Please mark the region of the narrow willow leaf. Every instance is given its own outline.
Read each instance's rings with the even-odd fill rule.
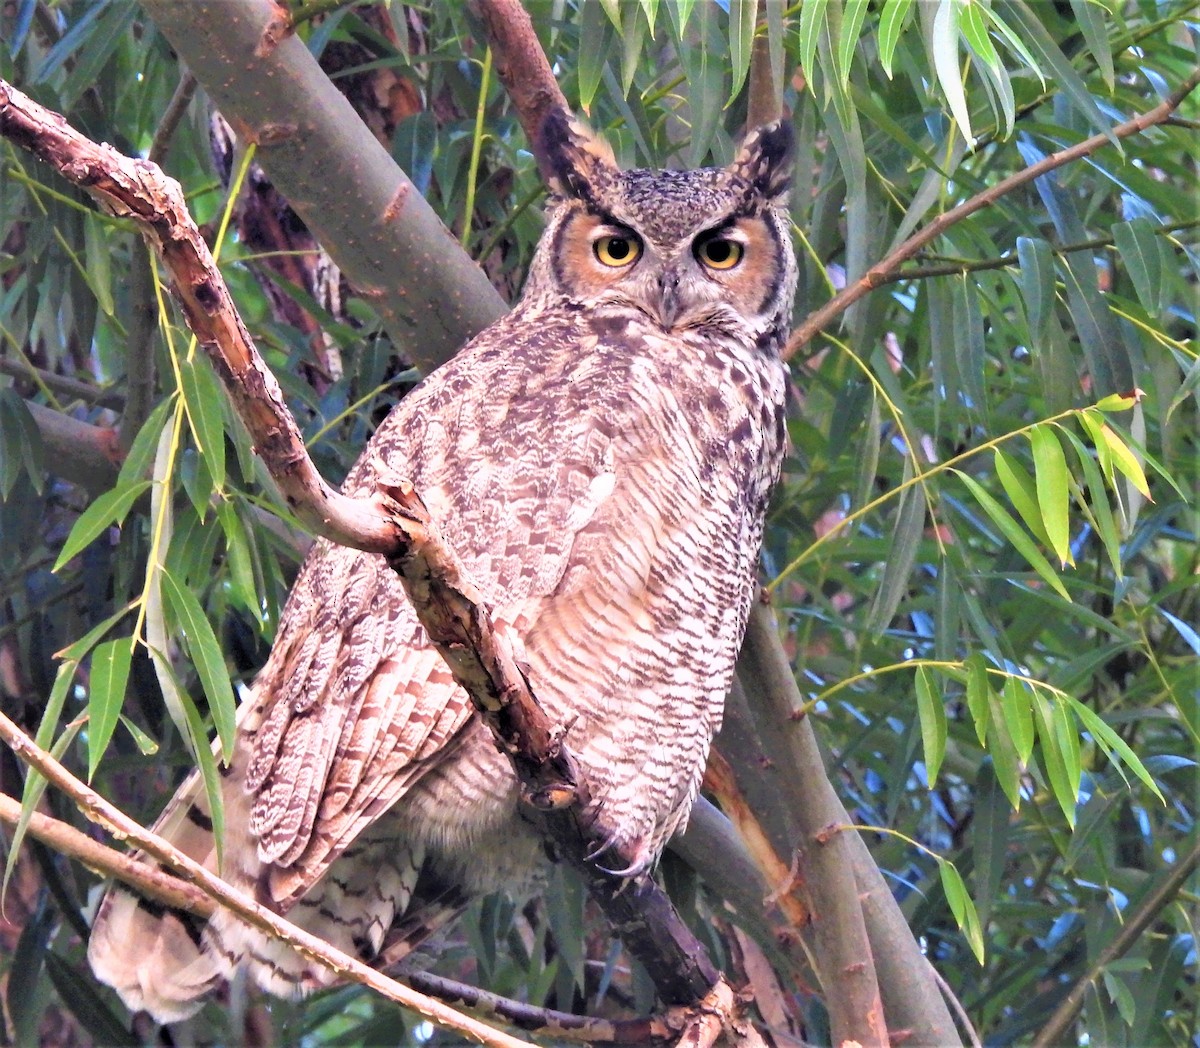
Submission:
[[[1138,217],[1130,221],[1117,223],[1112,227],[1115,243],[1135,288],[1138,298],[1149,315],[1156,316],[1159,311],[1161,276],[1161,260],[1158,248],[1158,238],[1150,221],[1144,217]]]
[[[671,9],[674,15],[679,35],[683,35],[687,27],[691,14],[697,0],[673,0],[673,5]]]
[[[98,497],[79,517],[73,526],[52,570],[58,571],[109,527],[123,521],[133,504],[150,486],[149,481],[140,481],[124,487],[115,488]]]
[[[904,490],[901,495],[889,542],[889,552],[882,578],[868,614],[866,630],[872,632],[886,628],[907,592],[913,566],[915,562],[924,530],[926,503],[921,485],[914,484]],[[905,461],[904,480],[910,480],[913,471],[912,459]]]
[[[6,896],[7,889],[29,821],[45,790],[47,780],[38,772],[30,767],[27,773],[23,788],[21,808],[8,848],[2,884],[0,882],[0,901]],[[35,742],[40,749],[48,750],[53,742],[67,697],[70,693],[78,666],[78,660],[70,659],[60,664],[35,737]]]
[[[729,0],[729,33],[732,63],[732,84],[728,101],[732,102],[740,92],[748,74],[752,52],[758,4],[756,0]]]
[[[870,392],[871,401],[865,424],[861,427],[862,435],[859,452],[857,456],[857,469],[852,508],[856,509],[866,505],[870,499],[878,472],[878,466],[882,442],[880,425],[881,419],[879,396],[873,387]]]
[[[127,731],[142,754],[148,756],[155,755],[159,749],[159,744],[143,730],[127,717],[122,714],[119,719],[120,723]]]
[[[599,86],[614,37],[614,25],[619,23],[619,12],[615,23],[602,4],[584,4],[581,14],[580,31],[580,48],[577,74],[579,83],[580,106],[588,114]]]
[[[229,577],[235,599],[246,611],[260,621],[262,616],[246,530],[232,502],[224,501],[218,505],[218,517],[225,537],[226,549],[226,561],[229,571]]]
[[[918,713],[921,729],[928,788],[933,789],[945,754],[947,735],[947,722],[944,703],[939,689],[935,688],[932,674],[926,666],[918,666],[916,673],[916,689]]]
[[[1008,863],[1008,848],[1011,826],[1009,809],[1001,793],[991,761],[985,760],[980,766],[975,782],[975,799],[971,833],[972,851],[975,863],[973,896],[978,910],[981,927],[986,927],[990,918],[994,900],[1000,896],[1001,886]]]
[[[1010,500],[1025,524],[1042,543],[1051,549],[1051,544],[1045,528],[1038,502],[1036,487],[1033,477],[1017,461],[1013,460],[998,447],[994,451],[994,464],[997,476]]]
[[[1001,704],[998,695],[992,692],[993,699],[988,706],[989,728],[988,737],[989,741],[988,750],[992,758],[997,780],[1014,811],[1019,811],[1021,798],[1020,787],[1022,771],[1021,763],[1007,729],[1002,720]]]
[[[1107,496],[1107,489],[1099,466],[1085,445],[1076,435],[1065,428],[1061,431],[1074,448],[1083,473],[1089,505],[1097,531],[1117,578],[1122,575],[1122,565],[1120,532]]]
[[[846,0],[843,13],[837,51],[838,59],[838,69],[842,86],[845,86],[848,82],[863,23],[869,6],[869,0]]]
[[[807,0],[801,7],[798,28],[798,45],[797,60],[803,74],[806,78],[811,91],[814,80],[814,57],[816,53],[821,33],[825,26],[829,0]]]
[[[174,397],[168,397],[158,404],[149,415],[138,432],[122,465],[116,486],[120,488],[142,479],[149,472],[154,456],[160,434],[170,411],[174,405]]]
[[[4,414],[5,448],[4,456],[7,461],[11,455],[11,470],[5,478],[4,498],[10,493],[13,485],[23,469],[37,494],[42,494],[44,479],[44,446],[41,433],[26,403],[13,389],[7,388],[0,392],[0,412]]]
[[[983,317],[979,304],[977,285],[975,280],[964,274],[954,280],[953,312],[956,336],[953,342],[959,378],[971,408],[980,412],[986,408],[986,396],[984,390],[986,351]]]
[[[657,13],[659,4],[659,0],[641,0],[641,5],[645,15],[647,26],[650,32],[651,37],[653,37],[657,19]]]
[[[1107,754],[1116,753],[1123,764],[1139,778],[1154,794],[1162,803],[1166,803],[1165,799],[1144,765],[1120,735],[1089,707],[1068,694],[1066,700],[1085,728]]]
[[[112,259],[111,248],[107,239],[107,229],[95,214],[87,214],[84,219],[85,249],[85,266],[88,284],[96,298],[97,305],[104,314],[110,317],[114,315],[115,308],[112,290]]]
[[[226,759],[232,752],[234,739],[236,709],[232,688],[220,646],[204,611],[196,597],[185,587],[181,585],[165,569],[160,572],[163,594],[176,622],[186,635],[188,648],[201,681]]]
[[[180,688],[180,693],[188,728],[188,735],[209,804],[209,816],[212,822],[213,836],[218,858],[218,871],[223,867],[224,817],[221,778],[212,746],[208,742],[202,719],[197,708],[189,695]],[[223,746],[223,752],[228,755],[232,750],[227,746]]]
[[[1071,777],[1068,765],[1068,758],[1063,750],[1061,740],[1054,723],[1054,715],[1050,701],[1040,694],[1034,694],[1035,717],[1043,761],[1050,783],[1051,789],[1069,825],[1074,828],[1078,797],[1079,779]]]
[[[1107,396],[1096,402],[1092,407],[1096,410],[1103,412],[1113,412],[1131,410],[1138,402],[1140,391],[1127,394],[1118,393]]]
[[[938,0],[938,7],[934,16],[932,35],[929,43],[932,53],[935,72],[952,114],[965,140],[969,142],[974,141],[959,61],[958,3],[954,0]]]
[[[1062,754],[1069,782],[1074,782],[1077,796],[1082,777],[1082,764],[1079,734],[1066,705],[1060,701],[1055,701],[1052,705],[1052,717],[1055,734]]]
[[[896,46],[912,10],[913,0],[885,0],[879,19],[878,40],[879,60],[889,80],[893,78],[893,60]]]
[[[623,31],[620,0],[600,0],[600,6],[604,11],[613,27],[619,32]]]
[[[1111,47],[1108,40],[1106,9],[1096,0],[1070,0],[1072,10],[1075,16],[1076,22],[1110,92],[1114,90],[1115,82],[1115,73]]]
[[[88,782],[92,779],[116,727],[123,703],[131,665],[133,647],[131,638],[126,637],[98,644],[92,653],[89,683],[88,712]]]
[[[992,691],[989,683],[986,662],[982,654],[976,651],[966,660],[965,665],[967,670],[966,697],[967,708],[973,720],[980,745],[986,747],[990,717],[989,712],[992,702]]]
[[[195,354],[191,359],[180,361],[180,374],[188,418],[196,445],[211,479],[213,489],[220,490],[225,484],[225,446],[222,407],[222,393],[207,361]]]
[[[1048,242],[1040,238],[1018,237],[1016,244],[1021,273],[1021,283],[1031,332],[1039,342],[1045,335],[1050,316],[1055,306],[1055,269],[1052,251]]]
[[[982,62],[991,70],[1003,70],[1003,65],[991,40],[981,10],[979,0],[960,0],[958,17],[960,30],[967,43]]]
[[[1066,600],[1071,601],[1070,596],[1061,579],[1022,528],[993,497],[972,478],[958,470],[953,470],[966,485],[983,510],[1008,540],[1026,559],[1034,571],[1056,592]]]
[[[1026,767],[1032,754],[1035,740],[1035,729],[1033,721],[1032,697],[1028,688],[1021,682],[1010,676],[1005,678],[1000,695],[1003,717],[1022,768]]]
[[[1035,477],[1038,505],[1050,545],[1061,565],[1074,564],[1070,548],[1069,511],[1069,490],[1065,456],[1054,427],[1039,423],[1030,432],[1035,468]]]
[[[978,915],[974,905],[967,892],[963,880],[954,865],[947,860],[939,860],[938,867],[943,889],[957,924],[967,941],[978,962],[983,965],[985,957],[984,943]]]
[[[1133,452],[1093,408],[1080,413],[1080,419],[1089,432],[1103,469],[1114,491],[1117,491],[1114,470],[1124,474],[1144,497],[1150,501],[1150,495],[1146,478],[1141,466]]]

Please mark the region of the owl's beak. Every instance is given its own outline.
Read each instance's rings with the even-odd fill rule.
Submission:
[[[672,267],[663,271],[659,279],[660,291],[658,312],[662,326],[667,330],[672,329],[680,314],[681,304],[679,292],[680,276]]]

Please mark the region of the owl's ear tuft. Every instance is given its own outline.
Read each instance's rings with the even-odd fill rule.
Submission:
[[[748,133],[730,169],[736,175],[746,180],[757,193],[776,204],[784,203],[790,188],[794,138],[791,120],[786,118],[755,128]]]
[[[618,170],[611,148],[580,121],[565,110],[556,108],[549,111],[541,126],[537,152],[540,168],[550,190],[557,195],[581,198],[595,205],[595,188],[605,177],[617,174]]]

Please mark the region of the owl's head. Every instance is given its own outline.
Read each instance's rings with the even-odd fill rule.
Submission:
[[[594,309],[613,307],[637,310],[666,331],[701,330],[777,352],[786,336],[797,275],[786,205],[790,176],[792,138],[791,125],[783,121],[752,130],[729,167],[692,170],[619,170],[608,147],[565,113],[554,110],[543,124],[540,146],[542,168],[552,193],[546,229],[531,268],[524,299],[563,300]]]

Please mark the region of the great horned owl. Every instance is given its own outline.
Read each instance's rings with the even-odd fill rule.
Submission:
[[[729,168],[686,171],[620,170],[602,144],[562,113],[547,118],[540,148],[551,191],[546,226],[520,303],[402,400],[380,427],[344,485],[349,494],[372,492],[377,462],[413,481],[501,625],[519,639],[535,694],[567,734],[617,852],[643,870],[687,821],[731,679],[752,596],[766,505],[785,450],[785,372],[780,360],[797,275],[786,208],[791,136],[786,123],[753,130]],[[295,922],[363,959],[394,959],[480,892],[532,885],[546,860],[537,831],[522,817],[514,775],[420,627],[398,580],[380,558],[318,540],[298,576],[268,662],[239,712],[237,742],[223,785],[226,831],[223,876]],[[273,994],[295,995],[328,983],[328,973],[222,913],[206,924],[115,887],[103,901],[89,945],[91,967],[130,1005],[167,1022],[193,1013],[206,993],[242,964]],[[170,803],[155,828],[194,858],[216,865],[203,788],[193,774]]]

